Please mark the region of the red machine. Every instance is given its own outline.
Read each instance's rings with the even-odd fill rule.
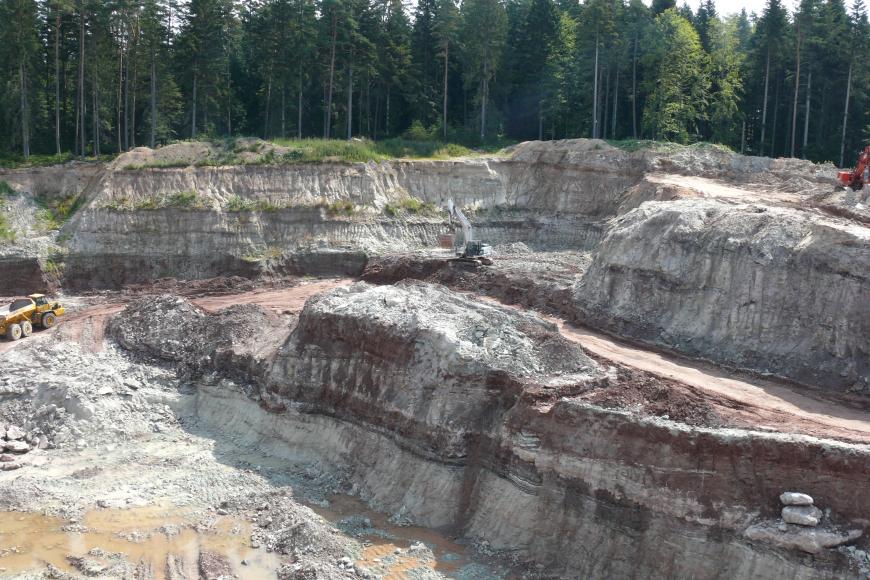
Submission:
[[[870,183],[870,146],[867,146],[859,156],[855,169],[851,171],[842,171],[838,172],[838,179],[843,185],[851,188],[856,191],[860,190],[864,185]]]

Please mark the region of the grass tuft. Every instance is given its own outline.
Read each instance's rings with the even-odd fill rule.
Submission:
[[[424,216],[435,216],[440,213],[437,207],[433,204],[424,202],[414,197],[404,198],[395,203],[390,203],[386,204],[384,211],[392,217],[397,217],[402,213]]]

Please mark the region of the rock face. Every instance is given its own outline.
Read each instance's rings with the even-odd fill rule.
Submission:
[[[828,548],[858,537],[829,531],[783,540],[779,531],[751,531],[758,518],[778,518],[778,507],[758,503],[759,497],[773,497],[796,481],[841,519],[870,517],[870,506],[857,491],[870,474],[868,448],[802,437],[687,426],[588,403],[588,394],[611,388],[618,377],[534,316],[470,300],[438,286],[408,282],[389,288],[359,284],[310,299],[294,328],[274,355],[259,359],[260,373],[249,374],[258,385],[254,398],[212,382],[200,385],[197,397],[198,420],[283,459],[334,464],[374,507],[424,525],[442,528],[545,565],[546,573],[565,577],[628,577],[640,570],[651,577],[810,578],[855,577],[844,556]],[[139,349],[141,332],[128,329],[128,348]],[[821,555],[810,564],[799,554],[811,548]],[[183,322],[166,328],[164,339],[176,340],[171,330],[188,328]],[[179,307],[176,320],[196,316]],[[130,326],[144,319],[127,312]],[[770,551],[773,541],[785,551]]]
[[[536,251],[579,252],[569,306],[571,317],[607,331],[723,363],[842,391],[870,393],[870,277],[870,231],[863,222],[830,216],[848,215],[813,200],[833,187],[834,167],[798,161],[742,157],[715,147],[661,147],[628,152],[594,140],[523,143],[498,156],[440,161],[397,160],[385,163],[203,166],[132,170],[128,167],[162,157],[163,151],[136,150],[101,168],[72,166],[68,177],[51,180],[59,171],[6,173],[17,190],[60,197],[81,188],[86,204],[63,228],[62,268],[65,286],[77,289],[111,288],[168,277],[195,278],[234,274],[251,278],[283,274],[359,275],[369,257],[437,247],[437,236],[449,229],[443,214],[414,215],[394,209],[410,196],[442,208],[450,197],[470,210],[478,236],[494,244],[524,243]],[[48,285],[46,256],[6,249],[0,252],[13,275],[0,281],[0,294]],[[196,194],[196,203],[189,207],[162,207],[154,202],[182,192]],[[181,159],[195,164],[211,152],[212,146],[190,144]],[[729,189],[729,184],[761,184],[759,193]],[[334,202],[351,203],[351,213],[329,210]],[[725,179],[728,184],[696,185],[707,178]],[[547,282],[531,276],[531,286],[544,287]]]
[[[610,230],[595,253],[592,264],[574,290],[574,299],[589,322],[622,335],[666,345],[686,353],[746,368],[788,376],[809,384],[831,386],[849,385],[870,375],[870,268],[870,229],[818,221],[792,210],[759,206],[736,206],[715,202],[680,201],[667,203],[651,202],[627,214]]]

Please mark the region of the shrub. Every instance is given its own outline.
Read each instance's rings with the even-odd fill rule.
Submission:
[[[16,238],[15,232],[10,225],[6,217],[3,213],[0,213],[0,243],[14,243]],[[0,210],[2,210],[2,205],[0,205]]]
[[[400,199],[397,203],[387,203],[384,209],[386,213],[392,217],[396,217],[402,212],[414,215],[428,215],[433,216],[439,213],[438,208],[433,204],[424,202],[414,197]]]
[[[352,215],[356,209],[355,205],[349,200],[341,200],[329,204],[326,208],[327,213],[334,216],[343,214],[346,215]]]
[[[134,208],[136,210],[142,210],[146,211],[159,209],[160,205],[158,198],[153,196],[144,198],[135,203]]]
[[[204,203],[197,192],[192,190],[187,190],[171,194],[168,198],[165,206],[168,207],[180,209],[201,209],[204,207]]]

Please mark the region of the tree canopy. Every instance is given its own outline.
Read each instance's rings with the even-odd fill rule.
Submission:
[[[870,139],[870,28],[863,0],[802,0],[791,14],[781,0],[769,0],[761,14],[722,15],[712,0],[703,0],[697,12],[669,0],[655,0],[649,8],[640,0],[420,0],[410,12],[400,0],[4,0],[0,6],[1,147],[6,157],[39,154],[101,155],[181,139],[255,135],[270,139],[311,137],[443,139],[472,144],[488,141],[585,137],[717,142],[746,153],[851,163],[858,148]]]

